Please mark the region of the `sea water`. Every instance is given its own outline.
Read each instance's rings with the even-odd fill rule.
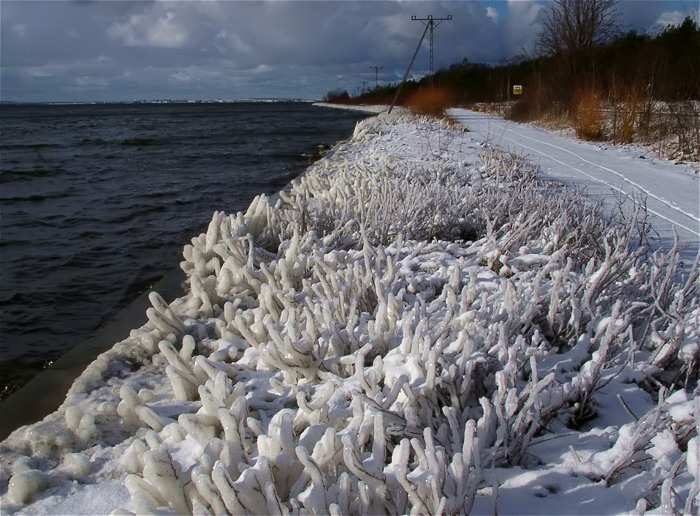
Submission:
[[[319,144],[332,144],[351,135],[355,123],[367,114],[324,108],[301,102],[207,103],[36,105],[0,105],[0,398],[6,395],[73,347],[182,260],[182,246],[205,229],[215,209],[231,213],[244,210],[258,193],[274,194],[305,169]]]

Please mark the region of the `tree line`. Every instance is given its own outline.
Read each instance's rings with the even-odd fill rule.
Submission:
[[[466,59],[419,81],[410,81],[404,85],[403,101],[417,90],[431,86],[442,90],[444,98],[453,106],[485,102],[499,102],[518,99],[527,103],[527,109],[539,112],[552,109],[570,111],[575,107],[582,94],[592,92],[601,99],[614,102],[632,97],[671,101],[700,99],[700,30],[697,23],[689,16],[681,25],[668,27],[658,35],[642,34],[635,31],[621,32],[616,0],[552,0],[541,17],[542,29],[530,57],[521,57],[499,65],[472,63]],[[369,103],[390,103],[399,84],[392,84],[377,87],[353,98],[344,91],[329,92],[326,100]],[[513,93],[513,85],[522,85],[522,94],[516,97]]]

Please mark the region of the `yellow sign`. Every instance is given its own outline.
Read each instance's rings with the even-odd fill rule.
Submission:
[[[522,85],[513,85],[513,94],[516,95],[521,95],[523,90],[522,89]]]

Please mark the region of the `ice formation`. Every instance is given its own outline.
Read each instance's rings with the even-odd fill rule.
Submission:
[[[72,486],[117,482],[128,490],[129,500],[111,507],[114,514],[282,514],[463,514],[507,506],[510,470],[555,475],[622,496],[625,511],[697,512],[700,507],[698,361],[698,262],[683,282],[674,282],[677,252],[649,257],[637,243],[644,214],[637,213],[623,222],[604,220],[599,206],[587,204],[576,193],[535,181],[535,171],[524,161],[468,139],[462,128],[447,122],[401,113],[374,117],[359,123],[351,139],[338,145],[276,198],[257,197],[244,214],[215,213],[207,230],[184,248],[182,267],[188,277],[189,293],[169,305],[153,292],[146,325],[99,358],[76,380],[63,407],[40,423],[19,429],[2,444],[2,502],[4,511],[51,512],[41,501]],[[535,499],[566,495],[566,487],[541,482]]]

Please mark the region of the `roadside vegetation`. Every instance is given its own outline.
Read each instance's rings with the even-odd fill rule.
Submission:
[[[589,140],[647,144],[664,157],[679,160],[700,161],[700,29],[696,21],[689,17],[679,26],[669,26],[659,34],[641,34],[634,31],[622,32],[615,0],[553,0],[542,16],[542,29],[536,45],[529,53],[497,66],[470,62],[466,59],[419,81],[407,81],[398,102],[422,114],[441,114],[449,107],[467,107],[496,112],[515,121],[540,123],[550,127],[574,129],[578,137]],[[369,104],[391,104],[398,84],[379,86],[353,98],[346,92],[329,92],[325,100],[331,102]],[[512,88],[516,85],[522,86],[521,94],[515,95]]]

